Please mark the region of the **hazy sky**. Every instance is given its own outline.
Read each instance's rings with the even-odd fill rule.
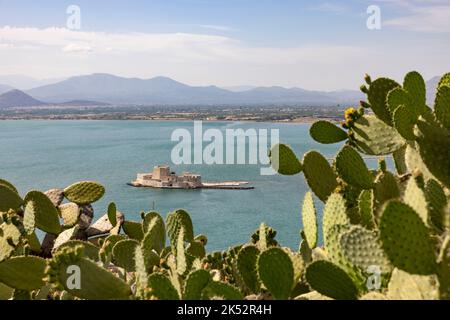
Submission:
[[[63,77],[100,72],[130,77],[149,78],[160,75],[167,76],[188,84],[229,86],[238,85],[276,85],[328,90],[359,87],[365,71],[375,76],[384,75],[399,79],[409,70],[418,70],[427,78],[450,71],[450,0],[349,0],[345,1],[257,0],[203,0],[105,1],[0,0],[0,75],[23,74],[39,78]],[[367,9],[372,4],[381,8],[381,30],[369,30],[366,25]],[[77,5],[81,10],[81,30],[67,30],[68,5]]]

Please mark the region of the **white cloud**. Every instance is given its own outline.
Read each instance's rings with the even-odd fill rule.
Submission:
[[[450,33],[450,5],[436,5],[438,6],[419,7],[415,7],[411,9],[408,15],[388,20],[383,23],[383,25],[396,27],[412,31],[431,32],[446,33]]]
[[[326,12],[338,14],[349,12],[349,9],[345,6],[341,4],[332,3],[328,2],[324,2],[317,5],[315,5],[309,8],[310,10],[315,11],[322,12]]]
[[[242,84],[296,86],[312,89],[332,90],[342,88],[358,88],[365,72],[375,72],[385,75],[399,76],[413,69],[426,70],[425,76],[430,77],[450,69],[450,62],[446,53],[450,51],[449,44],[423,43],[406,46],[400,43],[384,47],[379,42],[370,46],[323,43],[318,42],[288,47],[253,46],[230,37],[187,33],[117,33],[74,31],[63,28],[34,28],[0,27],[0,74],[26,74],[37,78],[62,77],[100,72],[132,77],[148,78],[160,75],[164,75],[189,84],[229,86]],[[429,57],[423,60],[424,53]]]

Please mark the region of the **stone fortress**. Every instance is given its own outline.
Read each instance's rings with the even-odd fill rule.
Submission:
[[[214,189],[243,190],[254,189],[254,187],[249,185],[249,182],[243,181],[210,182],[203,182],[201,176],[198,174],[193,174],[185,171],[182,175],[176,175],[176,173],[171,171],[169,165],[159,165],[154,167],[153,172],[149,173],[137,173],[137,179],[127,184],[136,187],[143,187],[167,189]]]
[[[137,174],[137,179],[133,182],[136,184],[144,187],[165,188],[193,189],[202,188],[202,183],[201,176],[197,174],[193,174],[186,172],[179,176],[177,176],[175,172],[171,172],[169,166],[155,166],[152,173],[141,173]]]

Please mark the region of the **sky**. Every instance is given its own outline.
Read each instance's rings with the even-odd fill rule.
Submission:
[[[22,74],[41,79],[66,77],[95,73],[108,73],[128,77],[151,78],[157,76],[166,76],[191,85],[215,85],[224,87],[241,85],[299,87],[315,90],[358,89],[366,72],[374,77],[387,76],[400,80],[408,71],[417,70],[427,79],[450,71],[450,0],[349,0],[343,1],[327,0],[140,0],[117,1],[111,0],[39,0],[0,0],[0,75]],[[367,20],[373,17],[373,11],[367,12],[372,5],[380,9],[380,29],[368,29]],[[79,20],[69,9],[73,5],[80,9]]]

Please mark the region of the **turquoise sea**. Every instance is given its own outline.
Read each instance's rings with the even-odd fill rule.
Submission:
[[[260,176],[260,165],[182,165],[176,166],[171,163],[171,151],[176,143],[171,141],[171,134],[175,129],[185,128],[193,132],[193,122],[123,121],[50,121],[0,121],[0,177],[13,182],[23,195],[29,190],[36,189],[44,191],[51,188],[63,188],[72,183],[81,180],[97,180],[106,187],[106,195],[94,205],[97,218],[105,213],[108,203],[113,200],[129,220],[140,220],[140,211],[150,211],[153,207],[165,217],[167,213],[179,208],[184,208],[191,214],[196,234],[207,234],[209,241],[207,250],[221,250],[235,244],[248,241],[251,234],[263,221],[278,231],[277,238],[282,245],[298,248],[301,225],[300,206],[303,196],[308,189],[302,174],[292,177],[278,176]],[[167,163],[178,173],[185,171],[201,174],[204,181],[242,180],[251,182],[255,190],[166,190],[135,188],[126,185],[139,172],[151,172],[154,165]],[[291,145],[299,156],[308,150],[315,149],[330,157],[338,151],[339,145],[319,145],[309,137],[309,124],[288,124],[225,122],[203,122],[203,128],[231,129],[279,129],[281,141]]]

